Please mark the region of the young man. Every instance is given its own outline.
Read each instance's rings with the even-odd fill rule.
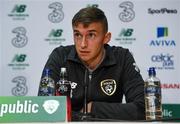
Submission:
[[[87,85],[87,104],[88,102],[87,110],[93,117],[101,119],[108,119],[131,120],[141,120],[145,118],[144,97],[144,82],[136,65],[134,59],[129,50],[121,47],[109,46],[108,43],[111,38],[111,34],[108,30],[108,26],[107,19],[103,11],[97,8],[93,7],[82,8],[78,13],[76,13],[72,20],[72,24],[74,40],[74,45],[65,46],[61,46],[53,50],[44,68],[48,68],[52,70],[52,77],[56,83],[59,79],[60,69],[62,66],[67,68],[68,80],[72,82],[73,86],[71,93],[72,93],[71,98],[73,114],[82,112],[83,110],[85,94],[84,90]],[[126,103],[122,103],[123,94],[125,95]]]

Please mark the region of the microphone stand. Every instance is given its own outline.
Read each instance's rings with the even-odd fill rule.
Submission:
[[[84,101],[83,112],[81,117],[81,121],[86,121],[90,120],[91,116],[89,112],[88,114],[88,105],[87,101],[88,97],[88,88],[89,80],[88,75],[88,71],[87,68],[85,72],[84,85]]]

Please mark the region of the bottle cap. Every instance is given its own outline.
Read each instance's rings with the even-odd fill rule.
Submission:
[[[66,68],[65,67],[61,67],[61,72],[64,72],[62,73],[66,72]]]
[[[153,75],[154,77],[156,74],[155,67],[150,67],[148,71],[150,77],[151,76]]]
[[[43,70],[43,75],[50,74],[50,69],[46,68]]]

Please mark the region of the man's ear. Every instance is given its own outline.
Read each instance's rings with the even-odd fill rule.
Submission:
[[[105,34],[104,43],[105,44],[107,44],[111,39],[111,34],[112,33],[108,32]]]

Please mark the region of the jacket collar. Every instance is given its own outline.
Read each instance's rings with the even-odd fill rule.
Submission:
[[[116,59],[113,53],[113,51],[112,47],[107,44],[104,45],[106,53],[106,54],[104,59],[100,66],[102,67],[103,66],[110,66],[116,64]],[[79,63],[80,64],[82,64],[81,60],[79,58],[75,49],[75,48],[74,44],[70,51],[69,56],[68,54],[67,60]]]
[[[104,66],[109,66],[113,65],[117,63],[116,61],[116,57],[114,56],[114,52],[112,47],[107,44],[104,45],[106,51],[106,55],[104,59],[104,60],[101,65]]]

